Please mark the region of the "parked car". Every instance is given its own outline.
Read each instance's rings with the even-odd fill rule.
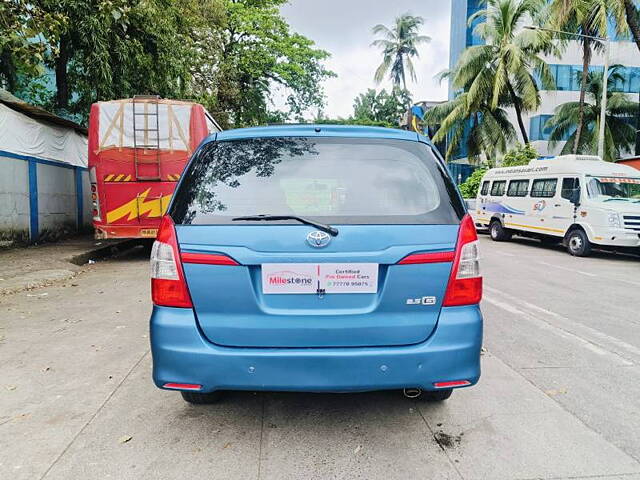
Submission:
[[[185,400],[194,403],[213,402],[223,390],[250,390],[336,392],[404,389],[406,395],[444,401],[454,389],[473,385],[479,380],[483,321],[479,306],[482,290],[476,230],[439,154],[426,138],[410,132],[379,128],[311,125],[266,127],[225,131],[207,138],[193,156],[162,221],[151,257],[153,312],[150,320],[154,383],[161,388],[181,391]]]
[[[476,205],[476,222],[489,227],[491,238],[496,241],[509,240],[513,234],[539,238],[544,242],[555,243],[563,242],[570,254],[577,256],[588,256],[593,246],[631,249],[640,252],[640,172],[632,167],[603,161],[595,156],[566,155],[544,160],[532,160],[528,166],[489,169],[483,178]]]

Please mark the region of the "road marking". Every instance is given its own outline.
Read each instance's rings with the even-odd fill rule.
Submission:
[[[613,344],[617,347],[625,350],[636,355],[640,356],[640,348],[634,346],[596,329],[574,321],[562,315],[524,301],[522,301],[526,307],[540,312],[565,322],[574,324],[585,330],[599,339],[604,340]]]
[[[623,279],[614,278],[606,277],[600,277],[604,280],[606,280],[614,282],[620,282],[625,283],[636,286],[640,286],[640,282],[636,282]]]
[[[634,364],[615,353],[602,348],[577,335],[567,331],[550,323],[521,311],[506,303],[497,300],[491,297],[484,296],[484,300],[502,309],[519,316],[528,320],[542,330],[548,331],[560,337],[570,341],[572,340],[579,344],[585,349],[604,357],[608,357],[614,363],[621,366],[630,366]]]
[[[485,295],[483,299],[504,310],[517,315],[525,315],[525,313],[519,310],[510,304],[502,302],[491,297]]]
[[[573,321],[563,316],[534,305],[527,302],[518,300],[511,296],[498,291],[490,287],[486,287],[487,291],[503,296],[509,303],[497,299],[493,296],[484,295],[484,300],[508,312],[519,316],[534,324],[539,328],[553,333],[568,340],[572,340],[578,343],[584,348],[603,357],[607,357],[615,363],[621,366],[630,366],[635,364],[617,353],[606,348],[604,345],[598,344],[566,329],[553,324],[548,321],[533,315],[525,310],[537,310],[568,323],[573,327],[577,327],[586,331],[602,340],[606,340],[618,347],[640,356],[640,349],[601,332]],[[520,307],[527,307],[521,310],[521,309],[514,306],[514,303],[521,303]]]
[[[591,277],[599,277],[597,276],[599,275],[588,272],[577,270],[570,268],[565,267],[545,262],[539,261],[535,263],[537,263],[543,265],[552,267],[567,271],[574,273],[579,273],[579,274]]]

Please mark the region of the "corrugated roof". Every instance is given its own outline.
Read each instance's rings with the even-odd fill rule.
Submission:
[[[86,136],[89,134],[86,128],[70,120],[65,119],[36,106],[27,103],[16,97],[4,89],[0,88],[0,103],[31,118],[64,127],[73,129],[77,132]]]

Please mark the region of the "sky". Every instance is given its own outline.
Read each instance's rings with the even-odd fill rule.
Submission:
[[[326,66],[337,74],[337,78],[327,80],[324,85],[327,102],[323,112],[330,117],[347,117],[352,114],[354,97],[370,88],[390,88],[390,82],[384,82],[377,87],[373,79],[375,71],[382,59],[381,51],[369,45],[375,38],[371,30],[376,24],[381,23],[390,27],[396,17],[406,12],[424,17],[425,21],[421,33],[431,37],[432,41],[419,47],[420,58],[413,59],[418,82],[409,82],[407,86],[413,95],[414,101],[429,100],[445,100],[447,96],[447,82],[439,82],[433,77],[448,67],[451,0],[315,0],[290,0],[280,11],[295,32],[302,34],[316,42],[317,46],[331,53],[332,57],[325,62]]]

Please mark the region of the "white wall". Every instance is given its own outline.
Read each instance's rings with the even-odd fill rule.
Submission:
[[[48,231],[55,231],[65,227],[75,227],[77,220],[76,187],[73,169],[43,164],[38,164],[37,169],[39,229],[41,233]]]
[[[53,238],[78,230],[78,206],[76,190],[76,171],[82,172],[83,188],[83,223],[85,228],[91,226],[91,206],[90,187],[87,172],[83,170],[87,165],[87,137],[68,127],[63,127],[29,117],[0,103],[0,240],[20,240],[35,239],[35,232],[31,232],[29,176],[29,164],[33,163],[37,175],[38,223],[39,239]]]
[[[50,240],[80,230],[88,231],[92,228],[91,197],[89,176],[86,170],[80,170],[83,187],[82,191],[83,197],[82,225],[78,226],[78,210],[75,169],[57,165],[36,163],[38,195],[38,227],[40,240]],[[0,152],[0,241],[14,240],[28,241],[30,237],[30,210],[29,161],[3,156]]]
[[[2,173],[0,175],[0,239],[6,239],[21,238],[26,240],[28,238],[30,217],[28,173],[28,163],[23,160],[5,157],[0,154],[0,168]]]

